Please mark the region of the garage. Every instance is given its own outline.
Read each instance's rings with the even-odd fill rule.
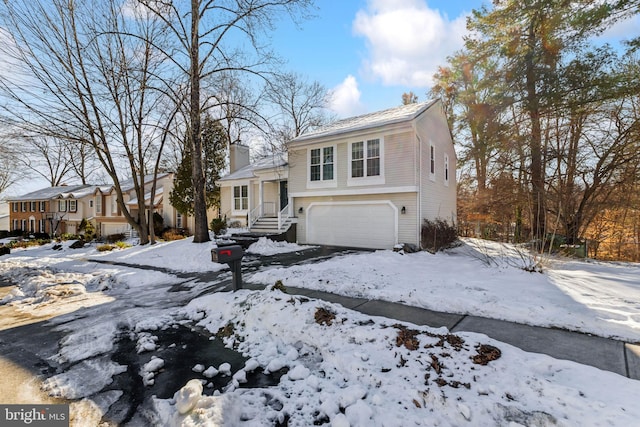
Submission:
[[[397,208],[389,201],[374,202],[312,203],[307,209],[307,243],[326,245],[379,249],[391,249],[397,242]]]

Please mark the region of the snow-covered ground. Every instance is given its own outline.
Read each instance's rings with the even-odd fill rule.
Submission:
[[[256,426],[284,424],[302,426],[324,423],[331,426],[482,425],[602,425],[629,426],[640,420],[640,382],[594,368],[526,352],[479,334],[457,333],[364,315],[327,302],[282,293],[270,287],[263,291],[215,292],[225,278],[225,266],[210,262],[213,243],[193,244],[189,239],[103,253],[90,246],[76,251],[65,244],[56,252],[51,245],[13,252],[0,258],[0,279],[13,281],[17,286],[0,288],[0,334],[22,324],[44,320],[63,336],[48,359],[56,374],[41,377],[41,386],[51,397],[72,400],[72,425],[96,425],[112,416],[129,396],[115,386],[128,367],[114,356],[123,335],[135,342],[134,351],[147,358],[135,375],[144,388],[156,387],[168,378],[167,349],[157,342],[161,331],[181,325],[207,331],[219,340],[245,356],[244,367],[202,359],[186,367],[194,379],[178,386],[172,398],[151,398],[129,419],[129,425],[193,425]],[[244,280],[271,285],[281,279],[285,286],[313,288],[348,295],[394,301],[444,311],[472,314],[546,326],[554,326],[640,342],[640,265],[527,257],[520,249],[467,239],[461,247],[434,255],[426,253],[406,254],[384,251],[345,255],[320,262],[286,267],[264,266]],[[264,257],[289,251],[306,251],[306,247],[263,240],[247,251]],[[247,388],[242,387],[254,371],[285,372],[276,386]],[[187,273],[222,272],[207,283],[187,278]],[[541,265],[543,273],[529,273],[520,268]],[[9,393],[28,395],[31,383]],[[217,390],[212,381],[225,377],[225,386]],[[159,270],[132,268],[130,264],[154,267]]]

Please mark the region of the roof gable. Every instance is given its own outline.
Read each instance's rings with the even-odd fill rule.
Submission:
[[[431,100],[421,103],[417,103],[405,105],[359,116],[349,118],[337,121],[314,131],[309,132],[293,139],[290,143],[292,143],[330,136],[382,126],[411,121],[423,113],[439,100]]]

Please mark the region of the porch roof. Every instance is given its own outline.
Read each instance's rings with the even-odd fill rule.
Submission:
[[[256,178],[255,172],[263,170],[273,169],[286,166],[288,165],[287,155],[283,153],[280,153],[275,155],[261,158],[254,162],[234,172],[219,179],[219,181],[227,181]]]

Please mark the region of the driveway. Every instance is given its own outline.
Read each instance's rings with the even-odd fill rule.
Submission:
[[[161,268],[91,259],[87,263],[106,264],[135,269],[153,270],[171,274],[179,279],[177,283],[156,283],[141,288],[113,289],[106,292],[113,300],[102,304],[80,309],[62,316],[38,319],[18,312],[10,305],[0,306],[0,375],[0,403],[34,403],[76,401],[88,396],[95,402],[103,402],[106,414],[103,419],[113,425],[137,421],[141,410],[150,404],[151,397],[169,398],[191,378],[202,378],[202,373],[191,370],[203,358],[214,364],[227,362],[232,365],[232,372],[244,365],[244,358],[239,354],[223,346],[220,340],[213,340],[209,334],[177,318],[159,328],[147,319],[170,317],[191,300],[205,294],[231,290],[231,273],[228,269],[204,273],[181,273]],[[243,272],[247,274],[267,268],[317,262],[337,256],[361,252],[355,249],[317,247],[302,251],[266,256],[247,254],[243,261]],[[144,386],[142,377],[146,364],[151,362],[153,356],[163,358],[165,366],[158,375],[158,380]],[[244,386],[263,386],[278,381],[281,373],[276,372],[266,376],[258,369]],[[117,373],[111,378],[93,378],[86,374],[96,367]],[[223,390],[230,377],[217,377],[206,391]],[[140,344],[145,338],[152,339],[154,352],[140,351]],[[83,380],[80,389],[71,390],[64,384],[80,376]],[[0,295],[6,294],[12,283],[0,283]],[[52,397],[40,390],[43,384],[56,396]]]

